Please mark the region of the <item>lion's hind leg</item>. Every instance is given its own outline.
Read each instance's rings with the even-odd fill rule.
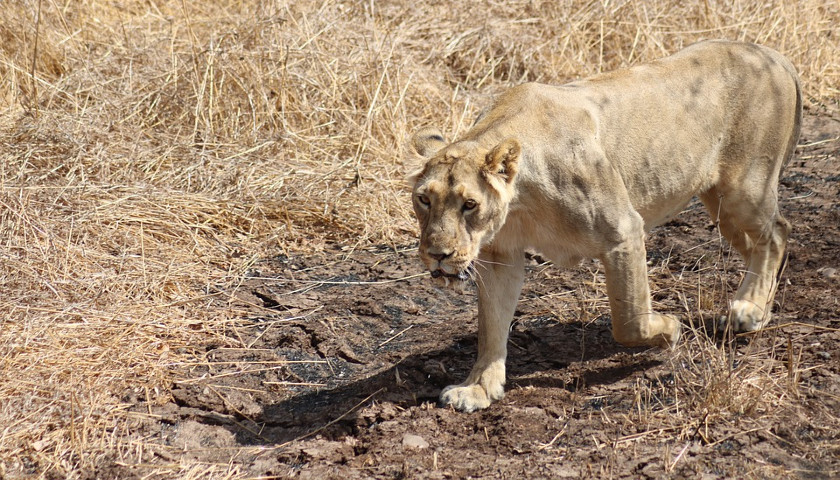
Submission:
[[[729,323],[736,332],[754,331],[764,327],[770,320],[773,299],[777,285],[777,276],[784,259],[786,245],[791,228],[787,220],[779,214],[775,190],[764,185],[751,191],[762,193],[764,198],[756,200],[749,195],[750,190],[742,191],[725,191],[718,187],[700,197],[717,223],[722,234],[745,259],[747,270],[730,306]]]

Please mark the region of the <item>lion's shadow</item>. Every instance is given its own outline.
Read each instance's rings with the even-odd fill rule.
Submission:
[[[282,444],[315,432],[330,438],[352,433],[364,412],[364,407],[372,402],[390,402],[403,409],[429,402],[436,403],[441,387],[462,381],[467,375],[476,355],[475,334],[466,335],[454,339],[444,348],[407,356],[397,363],[376,373],[327,390],[314,390],[277,403],[265,406],[259,418],[237,422],[228,426],[236,435],[240,444]],[[574,392],[588,386],[614,383],[638,371],[647,369],[661,362],[642,355],[630,361],[612,362],[605,366],[589,368],[576,368],[574,373],[556,373],[581,360],[587,363],[640,350],[623,347],[612,340],[608,326],[576,322],[515,330],[511,335],[507,366],[508,380],[507,389],[525,386],[556,388]]]

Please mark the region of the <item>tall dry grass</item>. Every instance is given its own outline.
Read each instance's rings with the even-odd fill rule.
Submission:
[[[834,0],[774,1],[544,1],[472,2],[467,10],[449,2],[363,1],[188,2],[175,0],[5,0],[0,8],[0,370],[0,473],[78,477],[109,456],[130,463],[142,443],[130,432],[127,392],[155,402],[167,400],[173,362],[199,355],[196,348],[211,339],[236,344],[225,332],[238,313],[225,302],[256,259],[279,253],[312,251],[331,241],[353,246],[374,243],[396,244],[412,241],[414,229],[401,181],[408,167],[402,146],[411,129],[432,122],[452,136],[463,130],[490,94],[522,81],[560,82],[662,56],[702,38],[720,37],[765,43],[786,53],[800,69],[810,103],[835,102],[840,94],[840,49],[836,36],[840,8]],[[236,474],[222,465],[213,474]],[[187,464],[180,474],[200,471]]]

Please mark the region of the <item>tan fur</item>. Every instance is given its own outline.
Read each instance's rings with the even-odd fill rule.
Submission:
[[[437,131],[425,130],[414,136],[414,148],[429,160],[414,176],[414,208],[421,227],[420,257],[434,275],[449,284],[459,284],[468,274],[476,280],[479,296],[479,348],[477,361],[466,382],[445,388],[440,400],[466,412],[481,409],[503,396],[507,335],[524,277],[524,251],[532,248],[561,265],[573,264],[581,257],[599,258],[604,264],[615,339],[625,345],[674,346],[681,335],[678,320],[652,311],[647,277],[644,238],[649,229],[681,211],[693,196],[699,196],[727,239],[746,259],[748,270],[730,308],[728,320],[736,331],[753,331],[766,325],[790,227],[777,208],[777,185],[781,169],[795,149],[800,127],[801,99],[797,75],[792,65],[776,52],[756,45],[722,41],[707,41],[655,62],[560,86],[525,84],[506,91],[461,140],[448,145]]]

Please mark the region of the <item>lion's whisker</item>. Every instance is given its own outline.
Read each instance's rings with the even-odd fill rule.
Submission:
[[[471,272],[471,277],[476,284],[480,284],[482,288],[486,288],[486,285],[483,278],[479,272],[473,268]]]
[[[475,263],[483,264],[481,265],[484,266],[484,264],[497,265],[511,267],[514,265],[501,262],[497,262],[486,260],[481,259],[477,259],[476,258]]]

